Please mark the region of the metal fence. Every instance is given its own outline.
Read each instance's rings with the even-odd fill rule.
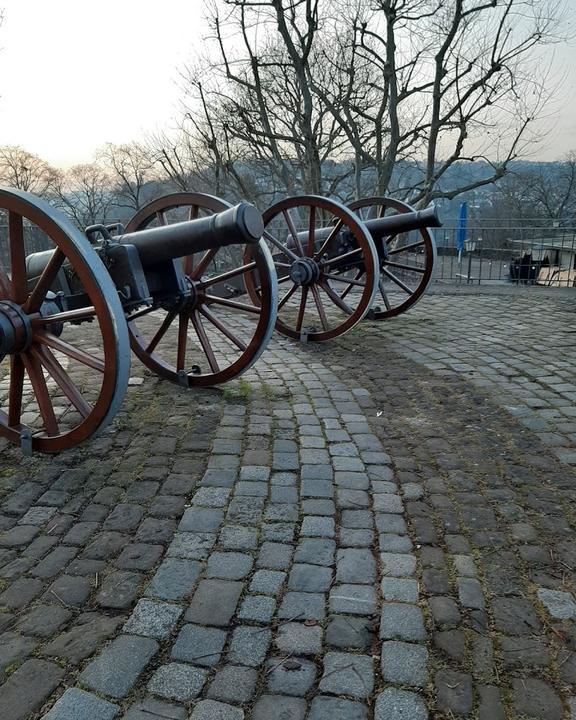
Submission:
[[[576,229],[531,227],[475,227],[469,225],[466,234],[467,239],[464,247],[460,252],[457,245],[457,227],[442,227],[434,232],[438,253],[435,275],[437,281],[472,284],[503,283],[531,284],[555,287],[576,287]]]

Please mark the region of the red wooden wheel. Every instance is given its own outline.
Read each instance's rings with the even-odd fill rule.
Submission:
[[[369,316],[372,319],[384,319],[396,316],[408,310],[423,296],[433,277],[433,270],[436,257],[436,248],[432,233],[427,227],[417,230],[391,235],[383,239],[383,247],[377,247],[380,273],[378,283],[377,302],[383,304],[374,306]],[[349,207],[363,220],[405,213],[415,211],[412,207],[405,203],[388,197],[371,197],[352,202]]]
[[[264,238],[272,252],[280,289],[276,327],[279,332],[294,339],[305,337],[310,341],[324,341],[344,334],[357,324],[369,311],[376,291],[377,257],[373,242],[362,223],[344,206],[330,199],[314,196],[299,196],[281,200],[263,213],[265,228]],[[262,290],[251,277],[246,287],[254,302],[258,301]]]
[[[45,452],[60,451],[71,447],[104,428],[113,418],[123,399],[128,381],[130,357],[126,324],[116,289],[103,264],[87,240],[62,214],[40,199],[28,193],[8,188],[0,188],[0,225],[4,225],[0,246],[0,434],[28,451],[33,449]],[[31,272],[31,254],[46,250],[45,261],[35,265],[38,274]],[[64,302],[52,292],[61,289],[63,282],[70,290]]]
[[[156,304],[127,318],[132,349],[142,362],[158,375],[187,387],[216,385],[238,376],[252,365],[265,349],[274,327],[277,303],[277,284],[272,258],[262,241],[259,246],[251,246],[249,251],[240,244],[194,254],[182,259],[184,272],[192,292],[191,299],[184,304]],[[213,196],[197,193],[176,193],[155,200],[140,210],[128,223],[127,233],[155,226],[197,218],[227,209],[231,204]],[[245,278],[255,272],[262,286],[261,295],[255,303],[246,295]]]

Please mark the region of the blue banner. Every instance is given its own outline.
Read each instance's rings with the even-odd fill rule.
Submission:
[[[457,249],[460,253],[464,250],[467,230],[467,202],[462,202],[460,206],[459,213],[457,235]]]

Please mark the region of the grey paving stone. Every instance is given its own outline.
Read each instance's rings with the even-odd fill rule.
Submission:
[[[298,655],[314,655],[322,651],[322,639],[323,631],[321,625],[309,626],[302,623],[285,623],[279,627],[277,635],[275,639],[275,646],[283,653]]]
[[[394,688],[387,688],[382,693],[377,696],[374,715],[374,720],[428,720],[429,716],[423,698],[418,694]]]
[[[304,697],[313,686],[316,678],[316,668],[315,664],[308,660],[301,658],[285,658],[272,656],[267,662],[267,688],[273,694],[277,694]]]
[[[166,518],[158,518],[146,517],[138,528],[135,538],[140,543],[163,544],[169,542],[172,538],[175,531],[176,525],[174,520]]]
[[[120,617],[109,617],[92,612],[80,615],[75,625],[65,632],[59,635],[42,649],[45,655],[65,658],[69,663],[78,664],[87,657],[93,654],[96,649],[102,645],[104,641],[114,633],[124,619]]]
[[[92,591],[93,587],[91,578],[78,577],[67,575],[61,575],[50,585],[45,593],[42,597],[45,602],[50,603],[62,604],[66,606],[70,606],[81,607]]]
[[[194,507],[186,508],[178,527],[179,532],[216,532],[222,523],[224,517],[224,513],[221,509]]]
[[[401,603],[384,603],[382,610],[380,628],[380,637],[383,639],[396,639],[416,642],[426,640],[426,633],[423,620],[422,610],[418,606]]]
[[[271,641],[271,630],[248,626],[239,626],[234,629],[230,645],[228,660],[233,663],[255,667],[261,664],[264,660]]]
[[[406,578],[400,578],[384,577],[381,582],[381,589],[384,600],[414,603],[418,602],[419,596],[419,584],[416,579]]]
[[[162,545],[155,545],[147,543],[130,543],[124,549],[115,561],[115,565],[121,569],[134,570],[148,570],[156,565],[163,553],[164,549]]]
[[[161,666],[155,671],[147,686],[149,691],[161,697],[182,702],[188,701],[198,696],[203,688],[208,672],[204,670],[181,663],[171,663]]]
[[[286,522],[284,521],[295,522],[299,517],[299,511],[297,503],[272,503],[267,506],[265,513],[265,520],[272,522]]]
[[[65,692],[48,713],[43,716],[43,720],[94,720],[113,720],[120,714],[120,707],[83,690],[76,688],[69,688]]]
[[[114,640],[88,665],[80,675],[78,679],[80,683],[100,693],[116,698],[126,697],[129,693],[147,664],[157,652],[159,648],[158,643],[153,639],[126,635],[121,635]]]
[[[265,570],[257,570],[253,576],[249,588],[250,592],[258,593],[262,593],[270,595],[277,595],[286,577],[286,573],[281,571]]]
[[[12,673],[0,688],[0,708],[3,712],[3,720],[24,720],[41,707],[44,702],[60,683],[64,675],[64,670],[55,664],[37,659],[29,659]]]
[[[305,478],[303,475],[301,482],[300,493],[302,498],[326,498],[331,499],[334,495],[334,486],[331,479]],[[318,469],[321,466],[310,466]]]
[[[285,619],[293,619],[304,620],[309,619],[322,620],[325,616],[325,595],[321,593],[309,593],[288,591],[284,595],[278,613],[278,617]]]
[[[256,670],[250,667],[242,666],[227,665],[217,672],[208,689],[207,697],[231,703],[241,704],[252,700],[258,675]]]
[[[292,567],[289,577],[288,584],[288,588],[292,590],[306,592],[323,592],[328,591],[331,585],[333,573],[331,569],[314,565],[299,564],[295,563]]]
[[[57,633],[60,627],[66,623],[72,616],[72,611],[66,608],[56,606],[40,605],[30,610],[27,614],[22,616],[16,626],[17,632],[26,635],[31,635],[45,638],[49,638]]]
[[[537,592],[538,598],[545,606],[552,617],[559,619],[573,619],[576,615],[576,603],[572,595],[566,592],[540,587]]]
[[[303,536],[312,537],[333,538],[335,534],[335,522],[332,517],[318,516],[305,516],[302,522],[300,533]]]
[[[176,624],[183,611],[181,607],[165,603],[159,603],[145,599],[141,599],[137,604],[132,614],[124,626],[123,631],[127,633],[162,639],[168,636]]]
[[[96,601],[101,607],[117,609],[127,609],[131,607],[139,594],[143,577],[140,573],[124,571],[118,571],[109,574],[103,579],[99,590],[96,596]]]
[[[191,594],[201,569],[200,563],[193,561],[174,558],[166,558],[159,567],[146,590],[146,594],[155,597],[166,600],[179,600],[184,598]]]
[[[335,504],[332,500],[322,499],[306,499],[302,501],[302,511],[304,515],[325,516],[335,516],[336,512]]]
[[[377,513],[375,517],[377,529],[380,533],[384,533],[407,534],[407,528],[406,523],[403,517],[399,515]]]
[[[456,602],[450,597],[437,596],[430,598],[429,602],[430,610],[436,626],[443,629],[448,629],[458,627],[461,621],[461,616]]]
[[[175,533],[174,538],[167,551],[167,555],[182,558],[194,560],[201,560],[206,559],[216,540],[216,535],[212,533],[193,533],[189,532],[183,533]]]
[[[144,510],[141,505],[127,504],[118,504],[112,511],[106,520],[103,526],[105,530],[114,530],[124,532],[135,529],[140,523],[143,516]]]
[[[190,716],[190,720],[244,720],[245,715],[243,710],[228,704],[213,700],[202,700],[196,704]]]
[[[252,714],[252,720],[304,720],[306,712],[306,701],[301,698],[277,695],[263,695],[259,699],[253,709]]]
[[[435,676],[435,683],[437,694],[437,703],[438,709],[442,712],[449,712],[459,715],[465,715],[471,712],[473,704],[472,679],[470,675],[449,670],[439,670]]]
[[[170,658],[208,667],[216,665],[219,661],[226,639],[226,632],[217,628],[205,627],[198,625],[187,624],[182,627],[172,648]]]
[[[367,618],[342,615],[335,615],[331,619],[326,629],[325,641],[328,646],[332,646],[340,648],[361,649],[366,649],[371,647],[375,638],[373,621]]]
[[[473,557],[468,555],[459,555],[453,555],[452,559],[459,575],[466,577],[476,577],[476,569]]]
[[[206,572],[208,578],[218,578],[232,580],[239,580],[247,576],[251,571],[253,564],[253,558],[249,555],[241,553],[227,552],[214,552],[209,556]]]
[[[262,623],[269,623],[273,616],[276,606],[276,599],[265,596],[246,596],[242,604],[238,613],[238,619],[242,621],[252,621]]]
[[[374,557],[371,551],[367,549],[345,549],[337,551],[337,565],[336,580],[341,583],[352,584],[370,584],[375,581],[376,571],[376,567]]]
[[[2,635],[2,641],[0,647],[0,682],[4,680],[3,671],[10,666],[14,666],[14,663],[20,663],[32,654],[38,645],[38,641],[33,638],[21,636],[14,632],[7,632]]]
[[[548,666],[550,662],[550,657],[547,645],[544,639],[519,637],[510,637],[502,636],[500,640],[501,650],[503,663],[506,668],[542,667]]]
[[[336,548],[336,543],[332,540],[311,538],[307,538],[301,540],[298,544],[294,557],[294,562],[299,563],[326,566],[332,566],[334,563],[334,559]]]
[[[459,600],[462,606],[466,608],[479,609],[484,609],[485,603],[482,587],[479,582],[479,581],[473,578],[460,577],[457,582],[458,586]],[[576,611],[576,604],[574,604],[574,608]]]
[[[393,533],[381,533],[379,536],[379,547],[382,552],[403,553],[410,553],[413,549],[413,544],[410,538],[405,535],[400,535]]]
[[[373,513],[367,510],[343,510],[341,516],[341,526],[343,527],[355,529],[372,529],[374,525],[374,518]]]
[[[186,620],[198,624],[221,626],[227,626],[235,612],[243,587],[243,583],[221,580],[202,580],[199,584],[191,603],[186,613]]]
[[[530,602],[521,598],[510,598],[496,597],[492,602],[495,625],[498,630],[507,634],[514,635],[533,635],[541,633],[541,624],[537,614],[534,608]]]
[[[233,487],[238,475],[237,471],[232,469],[208,469],[204,474],[200,484],[204,486],[220,487],[229,488]]]
[[[381,657],[382,675],[386,681],[400,685],[405,685],[415,687],[425,687],[428,680],[427,664],[428,660],[428,652],[423,645],[394,641],[383,642]]]
[[[382,565],[382,575],[390,577],[414,577],[416,570],[416,558],[410,555],[393,553],[380,553]]]
[[[293,552],[293,549],[290,545],[270,542],[264,542],[261,547],[260,553],[257,560],[257,566],[278,570],[284,570],[289,567]]]
[[[307,720],[367,720],[368,716],[368,710],[366,706],[361,703],[342,698],[323,696],[316,696],[312,701]]]
[[[339,546],[344,548],[347,547],[372,547],[374,543],[374,531],[367,529],[362,529],[340,528],[339,533]]]
[[[369,656],[337,652],[328,652],[324,659],[324,671],[318,687],[321,691],[338,695],[344,695],[362,699],[368,699],[373,691],[374,681],[373,659]]]
[[[136,701],[129,709],[125,715],[123,715],[121,720],[187,720],[188,714],[182,706],[162,701],[152,697],[148,697],[144,699]]]
[[[40,579],[24,578],[20,578],[11,584],[0,596],[0,606],[12,609],[18,609],[24,607],[32,602],[40,593],[44,588],[44,584]]]
[[[208,507],[222,507],[226,506],[231,492],[229,488],[211,487],[200,487],[193,496],[193,503],[196,505]]]
[[[267,481],[270,476],[270,468],[265,466],[245,466],[240,468],[240,479],[243,481]]]
[[[333,587],[330,593],[329,604],[331,612],[355,615],[373,615],[377,610],[377,600],[374,586],[350,584],[342,584]]]
[[[34,506],[29,509],[22,518],[18,519],[18,525],[36,525],[41,526],[48,522],[56,513],[57,511],[55,507],[45,506]]]
[[[219,536],[219,544],[224,548],[230,550],[249,550],[256,549],[258,542],[258,532],[257,528],[248,527],[237,525],[225,525],[222,529]]]

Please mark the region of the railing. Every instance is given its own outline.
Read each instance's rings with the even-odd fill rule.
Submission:
[[[434,231],[438,252],[435,274],[436,281],[443,282],[472,284],[501,283],[533,284],[555,287],[576,287],[576,229],[541,227],[517,227],[513,228],[468,226],[464,248],[459,252],[457,240],[458,228],[446,226]]]

